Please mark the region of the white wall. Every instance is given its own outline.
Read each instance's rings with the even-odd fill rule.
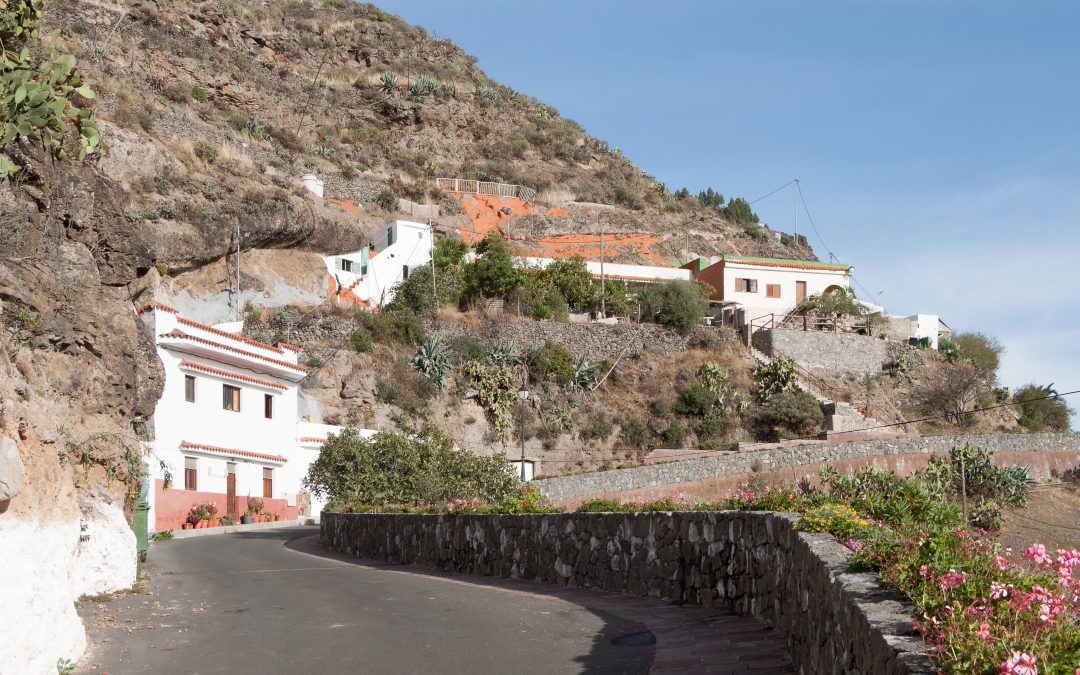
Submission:
[[[594,277],[599,278],[601,274],[601,266],[605,278],[625,278],[633,280],[649,280],[662,281],[673,280],[692,281],[692,271],[688,269],[666,267],[624,264],[605,262],[602,267],[600,261],[586,261],[586,266],[588,270]],[[531,257],[523,257],[526,267],[539,268],[545,268],[556,260],[551,258]]]
[[[433,246],[432,233],[429,225],[408,221],[396,220],[375,231],[375,248],[369,257],[367,275],[361,275],[361,251],[323,257],[328,273],[337,280],[340,287],[350,289],[357,298],[377,307],[389,303],[393,297],[393,287],[405,280],[403,266],[408,266],[411,270],[430,263]],[[353,262],[353,272],[345,272],[339,269],[340,258]]]
[[[929,338],[931,347],[938,350],[939,330],[939,315],[918,314],[908,317],[916,323],[916,330],[915,337],[920,338]]]
[[[727,302],[735,302],[746,309],[747,322],[767,314],[786,314],[796,306],[796,281],[806,281],[806,297],[822,293],[831,286],[839,286],[845,289],[849,288],[849,273],[845,271],[768,267],[724,261],[723,300]],[[757,291],[752,293],[737,291],[735,283],[736,279],[757,279]],[[769,284],[780,284],[780,298],[767,298],[767,288]]]

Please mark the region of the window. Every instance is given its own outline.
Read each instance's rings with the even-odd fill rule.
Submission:
[[[193,491],[198,489],[197,481],[198,467],[197,458],[185,457],[184,485],[184,489]]]
[[[758,284],[756,279],[745,279],[735,278],[735,292],[741,292],[756,293],[758,289]]]
[[[354,268],[354,262],[350,260],[343,258],[339,258],[339,270],[347,272],[352,272]]]
[[[196,378],[191,375],[185,375],[185,402],[195,402],[195,386]]]
[[[389,227],[387,231],[387,247],[393,245],[394,241],[394,232],[393,227]]]
[[[223,409],[238,412],[240,411],[240,388],[228,385],[223,385]]]
[[[273,468],[263,468],[263,498],[273,498]]]
[[[766,291],[766,296],[769,298],[781,298],[781,288],[780,284],[767,284]]]
[[[407,265],[403,265],[402,270],[402,278],[403,280],[407,280],[409,275],[409,266]]]
[[[265,418],[269,419],[273,419],[273,396],[270,394],[264,394],[264,414]]]

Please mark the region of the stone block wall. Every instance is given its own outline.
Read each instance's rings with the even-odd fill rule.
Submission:
[[[764,353],[771,355],[776,351],[791,358],[805,368],[862,374],[879,373],[887,359],[886,342],[879,338],[855,334],[781,329],[756,332],[754,339],[756,344]]]
[[[1030,466],[1034,478],[1048,479],[1053,468],[1059,471],[1076,467],[1080,459],[1080,433],[1042,433],[1038,434],[1006,434],[935,436],[882,440],[869,440],[830,444],[814,444],[740,452],[599,472],[563,476],[537,480],[536,484],[551,500],[560,501],[704,480],[724,476],[745,476],[758,471],[806,467],[810,470],[797,470],[799,476],[816,476],[818,465],[860,458],[910,456],[926,459],[933,455],[948,453],[955,445],[968,444],[993,451],[998,464]]]
[[[850,552],[829,535],[795,532],[793,514],[722,512],[678,512],[674,513],[502,515],[450,516],[444,515],[323,513],[320,540],[325,549],[345,554],[466,573],[535,580],[721,608],[760,619],[784,635],[801,673],[933,673],[920,639],[911,631],[910,608],[882,590],[877,575],[847,573]]]

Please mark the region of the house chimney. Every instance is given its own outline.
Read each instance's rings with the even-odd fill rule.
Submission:
[[[315,174],[307,174],[300,177],[304,187],[320,198],[322,198],[324,194],[324,181],[320,180]]]

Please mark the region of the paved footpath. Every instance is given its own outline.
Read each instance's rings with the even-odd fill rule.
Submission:
[[[214,673],[471,673],[794,673],[783,639],[755,620],[700,608],[672,606],[656,600],[511,580],[446,574],[400,565],[350,559],[321,551],[315,527],[294,527],[152,543],[144,591],[107,599],[83,601],[78,609],[87,623],[90,645],[77,673],[209,674]],[[612,639],[643,634],[655,637],[655,644],[613,645]]]

